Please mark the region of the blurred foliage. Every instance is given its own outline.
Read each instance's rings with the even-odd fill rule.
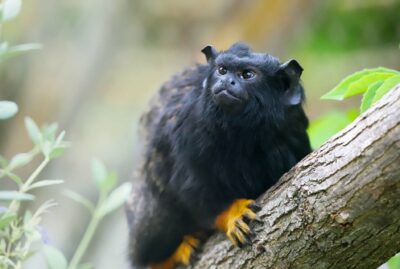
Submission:
[[[316,15],[314,23],[311,26],[311,36],[306,45],[306,49],[314,52],[333,53],[354,51],[358,49],[373,48],[379,48],[383,46],[398,45],[400,38],[400,27],[399,23],[400,5],[400,1],[347,1],[342,0],[338,1],[325,1],[325,11]]]
[[[395,70],[380,67],[373,69],[365,69],[348,76],[329,92],[321,97],[321,99],[339,100],[340,101],[356,95],[363,94],[360,110],[361,113],[367,110],[367,109],[381,98],[390,90],[400,83],[400,72]],[[351,109],[346,112],[339,111],[331,112],[311,122],[308,131],[310,138],[312,147],[317,148],[330,138],[332,136],[341,130],[354,120],[360,113],[355,109]]]
[[[316,120],[311,121],[310,125],[307,131],[310,138],[312,148],[316,149],[326,142],[330,138],[335,134],[344,128],[349,124],[359,115],[357,109],[351,109],[347,112],[339,111],[335,111],[329,112],[319,118],[315,119]]]
[[[39,175],[52,159],[56,158],[61,155],[68,145],[63,139],[66,132],[63,131],[57,135],[58,126],[55,124],[46,125],[39,129],[35,122],[28,117],[25,122],[27,131],[35,147],[28,152],[16,154],[9,162],[4,157],[0,156],[1,163],[0,170],[0,180],[7,178],[14,182],[17,186],[17,190],[0,190],[0,204],[4,207],[0,215],[0,269],[15,268],[21,268],[23,263],[36,252],[31,248],[34,243],[44,239],[41,223],[43,215],[50,208],[56,205],[52,199],[42,203],[34,213],[29,210],[23,210],[21,207],[21,202],[34,200],[35,196],[29,192],[34,189],[47,187],[63,183],[63,180],[55,179],[48,179],[36,181]],[[33,170],[26,180],[15,173],[15,170],[32,162],[38,155],[42,155],[42,160],[38,166]]]
[[[400,269],[400,253],[390,259],[389,260],[387,263],[389,269]]]
[[[91,242],[100,223],[104,217],[122,206],[129,195],[131,191],[131,183],[124,183],[117,187],[117,177],[115,172],[109,172],[100,160],[96,159],[92,161],[92,177],[99,193],[98,201],[95,205],[82,195],[71,190],[64,191],[64,194],[87,209],[91,215],[91,219],[82,238],[69,263],[64,262],[65,259],[61,252],[55,257],[49,254],[47,258],[49,269],[74,269],[93,268],[93,266],[87,263],[81,265],[81,261]],[[52,268],[51,264],[57,265]]]
[[[368,109],[371,105],[377,101],[385,94],[395,86],[400,83],[400,72],[395,70],[380,67],[373,69],[366,69],[355,73],[347,77],[337,86],[329,92],[321,97],[322,99],[341,100],[360,94],[364,93],[360,109],[361,113]]]
[[[39,128],[31,118],[27,117],[25,121],[26,130],[34,148],[27,152],[16,154],[9,160],[0,155],[0,183],[4,183],[4,179],[8,179],[16,184],[16,190],[0,190],[0,269],[20,269],[26,261],[38,251],[36,244],[41,241],[44,245],[42,249],[49,269],[73,269],[94,268],[89,264],[81,264],[81,260],[87,249],[101,220],[107,215],[121,207],[130,192],[131,184],[125,183],[116,188],[117,182],[116,173],[107,171],[103,163],[98,160],[94,161],[92,167],[93,177],[99,192],[98,203],[94,205],[84,197],[72,191],[68,191],[66,195],[87,207],[92,215],[85,233],[69,263],[62,252],[48,244],[45,229],[41,224],[44,213],[57,204],[51,199],[41,203],[36,211],[26,210],[26,204],[22,206],[22,202],[33,201],[36,197],[30,192],[35,189],[45,188],[65,182],[59,179],[45,179],[37,181],[38,177],[52,160],[62,155],[69,144],[64,141],[65,131],[58,132],[58,124],[54,123]],[[20,11],[22,3],[20,0],[6,0],[0,3],[0,64],[6,59],[13,57],[40,47],[36,44],[28,44],[9,47],[7,42],[1,42],[1,31],[2,23],[16,17]],[[12,101],[0,101],[0,120],[11,118],[18,112],[18,106]],[[40,154],[43,159],[25,180],[14,171],[32,163]]]

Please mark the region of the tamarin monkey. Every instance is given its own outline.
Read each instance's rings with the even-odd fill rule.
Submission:
[[[144,145],[145,149],[143,164],[140,169],[140,178],[136,183],[126,207],[129,226],[129,258],[133,268],[170,269],[180,264],[188,265],[201,239],[201,234],[216,230],[224,232],[234,245],[241,247],[252,242],[253,233],[251,222],[255,220],[259,209],[254,200],[269,188],[286,172],[311,151],[309,140],[306,131],[308,120],[303,110],[304,91],[299,79],[303,69],[295,59],[282,63],[276,58],[268,54],[252,52],[248,46],[242,43],[236,43],[227,50],[219,52],[211,46],[207,46],[202,50],[208,63],[193,66],[174,76],[163,85],[153,100],[149,111],[142,116],[141,125],[146,132]]]

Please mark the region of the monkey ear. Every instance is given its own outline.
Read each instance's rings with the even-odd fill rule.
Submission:
[[[205,47],[200,51],[206,56],[207,62],[209,62],[215,59],[218,54],[218,53],[214,47],[210,45],[209,45]]]
[[[284,77],[288,83],[288,87],[285,92],[283,97],[284,101],[287,105],[296,105],[301,103],[303,99],[303,89],[300,83],[300,77],[302,73],[303,69],[299,63],[296,60],[292,59],[280,65],[279,73],[284,76]]]

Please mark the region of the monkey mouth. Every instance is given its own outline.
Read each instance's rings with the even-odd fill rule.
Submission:
[[[233,108],[234,107],[241,106],[243,102],[244,101],[240,98],[231,93],[229,90],[223,89],[218,91],[217,90],[214,94],[214,97],[217,104],[223,107]]]

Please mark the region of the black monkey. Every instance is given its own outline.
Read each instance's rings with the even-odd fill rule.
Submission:
[[[140,171],[140,177],[127,204],[127,213],[130,230],[129,256],[133,267],[172,268],[180,263],[187,265],[194,249],[198,246],[201,232],[213,230],[220,230],[226,233],[230,240],[239,247],[251,242],[252,233],[248,223],[255,219],[258,208],[254,200],[276,182],[286,172],[312,150],[306,132],[308,121],[302,107],[304,92],[299,80],[303,68],[294,60],[281,64],[278,59],[268,54],[253,53],[246,44],[236,43],[226,51],[218,52],[209,45],[202,50],[207,59],[207,64],[194,66],[173,77],[170,81],[164,84],[153,101],[150,111],[144,114],[141,121],[146,133],[144,162]]]

